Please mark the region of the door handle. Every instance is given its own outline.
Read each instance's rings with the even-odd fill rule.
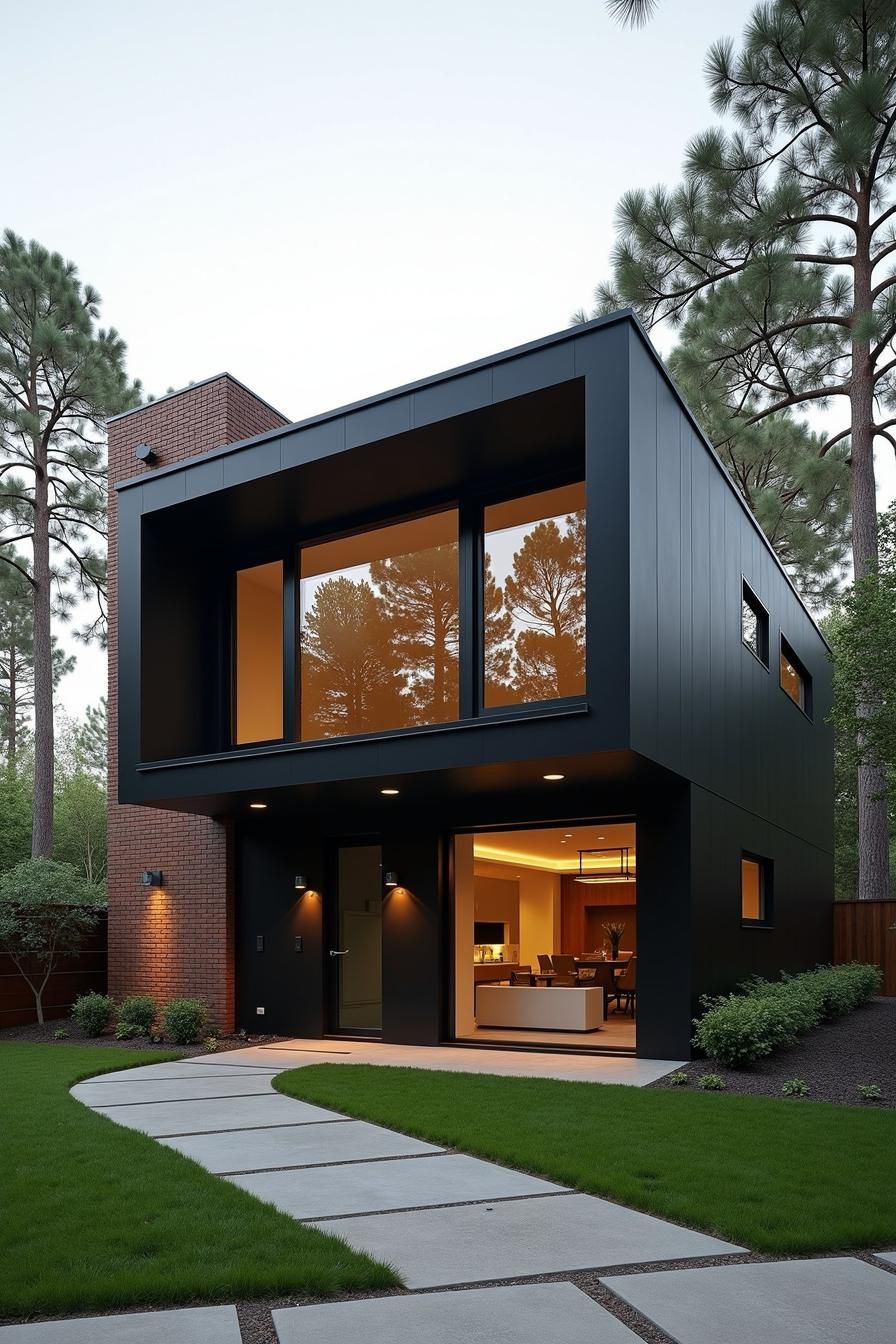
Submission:
[[[330,957],[341,957],[347,955],[350,949],[346,948],[347,949],[341,950],[330,949],[329,953]]]

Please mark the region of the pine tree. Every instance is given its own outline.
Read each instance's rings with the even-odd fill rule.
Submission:
[[[513,573],[506,578],[504,593],[505,606],[518,630],[514,651],[514,699],[534,701],[581,694],[584,688],[584,626],[585,610],[584,515],[570,515],[562,532],[555,519],[544,520],[529,530],[513,559]]]
[[[383,603],[384,616],[391,631],[392,646],[408,679],[415,721],[420,724],[434,723],[458,718],[458,549],[456,544],[449,544],[373,562],[370,567],[371,578]]]
[[[849,441],[853,568],[857,580],[874,569],[877,559],[874,441],[896,445],[896,195],[894,191],[896,104],[896,0],[775,0],[755,7],[738,52],[728,39],[715,43],[706,60],[714,109],[733,118],[734,130],[714,129],[697,137],[688,148],[684,182],[674,190],[632,191],[620,203],[613,283],[597,290],[599,311],[630,302],[648,324],[691,318],[689,357],[719,399],[750,426],[792,407],[834,405],[841,415],[818,447],[822,457]],[[866,759],[858,771],[859,897],[886,897],[889,889],[885,774],[880,764]]]
[[[393,645],[382,601],[367,581],[353,581],[342,574],[323,581],[315,591],[313,602],[303,621],[301,641],[301,666],[302,738],[307,739],[368,732],[384,728],[405,727],[411,724],[411,703],[403,693],[406,684]]]
[[[7,230],[0,246],[0,496],[2,559],[21,573],[31,588],[34,683],[34,738],[33,855],[47,857],[52,853],[54,762],[52,617],[67,618],[80,598],[100,601],[99,615],[82,634],[85,638],[101,636],[103,623],[105,478],[103,425],[106,417],[138,403],[139,385],[129,383],[124,368],[125,345],[115,331],[95,328],[100,296],[89,286],[82,286],[74,266],[56,254]],[[32,554],[27,565],[12,560],[10,547],[27,540]]]

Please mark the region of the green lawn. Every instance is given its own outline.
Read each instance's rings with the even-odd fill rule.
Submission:
[[[289,1291],[319,1295],[387,1287],[398,1282],[391,1271],[348,1249],[342,1242],[301,1225],[151,1139],[113,1124],[70,1097],[67,1089],[76,1081],[113,1069],[158,1062],[175,1056],[104,1047],[10,1043],[0,1046],[0,1316],[72,1312],[199,1299],[217,1301]]]
[[[896,1113],[887,1110],[703,1093],[360,1065],[321,1064],[279,1074],[273,1085],[284,1093],[522,1169],[669,1218],[762,1252],[802,1252],[896,1246]]]

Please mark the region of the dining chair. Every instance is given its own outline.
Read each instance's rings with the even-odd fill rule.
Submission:
[[[633,1018],[635,1014],[635,1004],[637,989],[637,957],[633,955],[624,969],[616,979],[616,996],[621,1006],[624,997],[625,1002],[623,1011],[629,1012]]]
[[[552,962],[552,958],[550,954],[537,954],[537,958],[540,972],[545,973],[551,973],[554,969]]]
[[[552,968],[556,974],[555,985],[562,986],[572,986],[579,983],[579,977],[574,956],[567,954],[553,954],[551,958]]]
[[[510,973],[510,986],[532,986],[533,982],[531,965],[520,965]]]

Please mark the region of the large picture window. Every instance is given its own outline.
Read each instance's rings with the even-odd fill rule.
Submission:
[[[238,744],[281,739],[284,734],[283,670],[283,563],[277,561],[240,570],[236,575],[235,609],[235,632],[234,741]]]
[[[458,518],[456,509],[301,549],[300,558],[300,675],[301,739],[308,740],[405,728],[454,720],[458,718]]]
[[[529,703],[584,695],[585,688],[585,488],[583,482],[488,506],[484,519],[484,703],[486,708]]]

